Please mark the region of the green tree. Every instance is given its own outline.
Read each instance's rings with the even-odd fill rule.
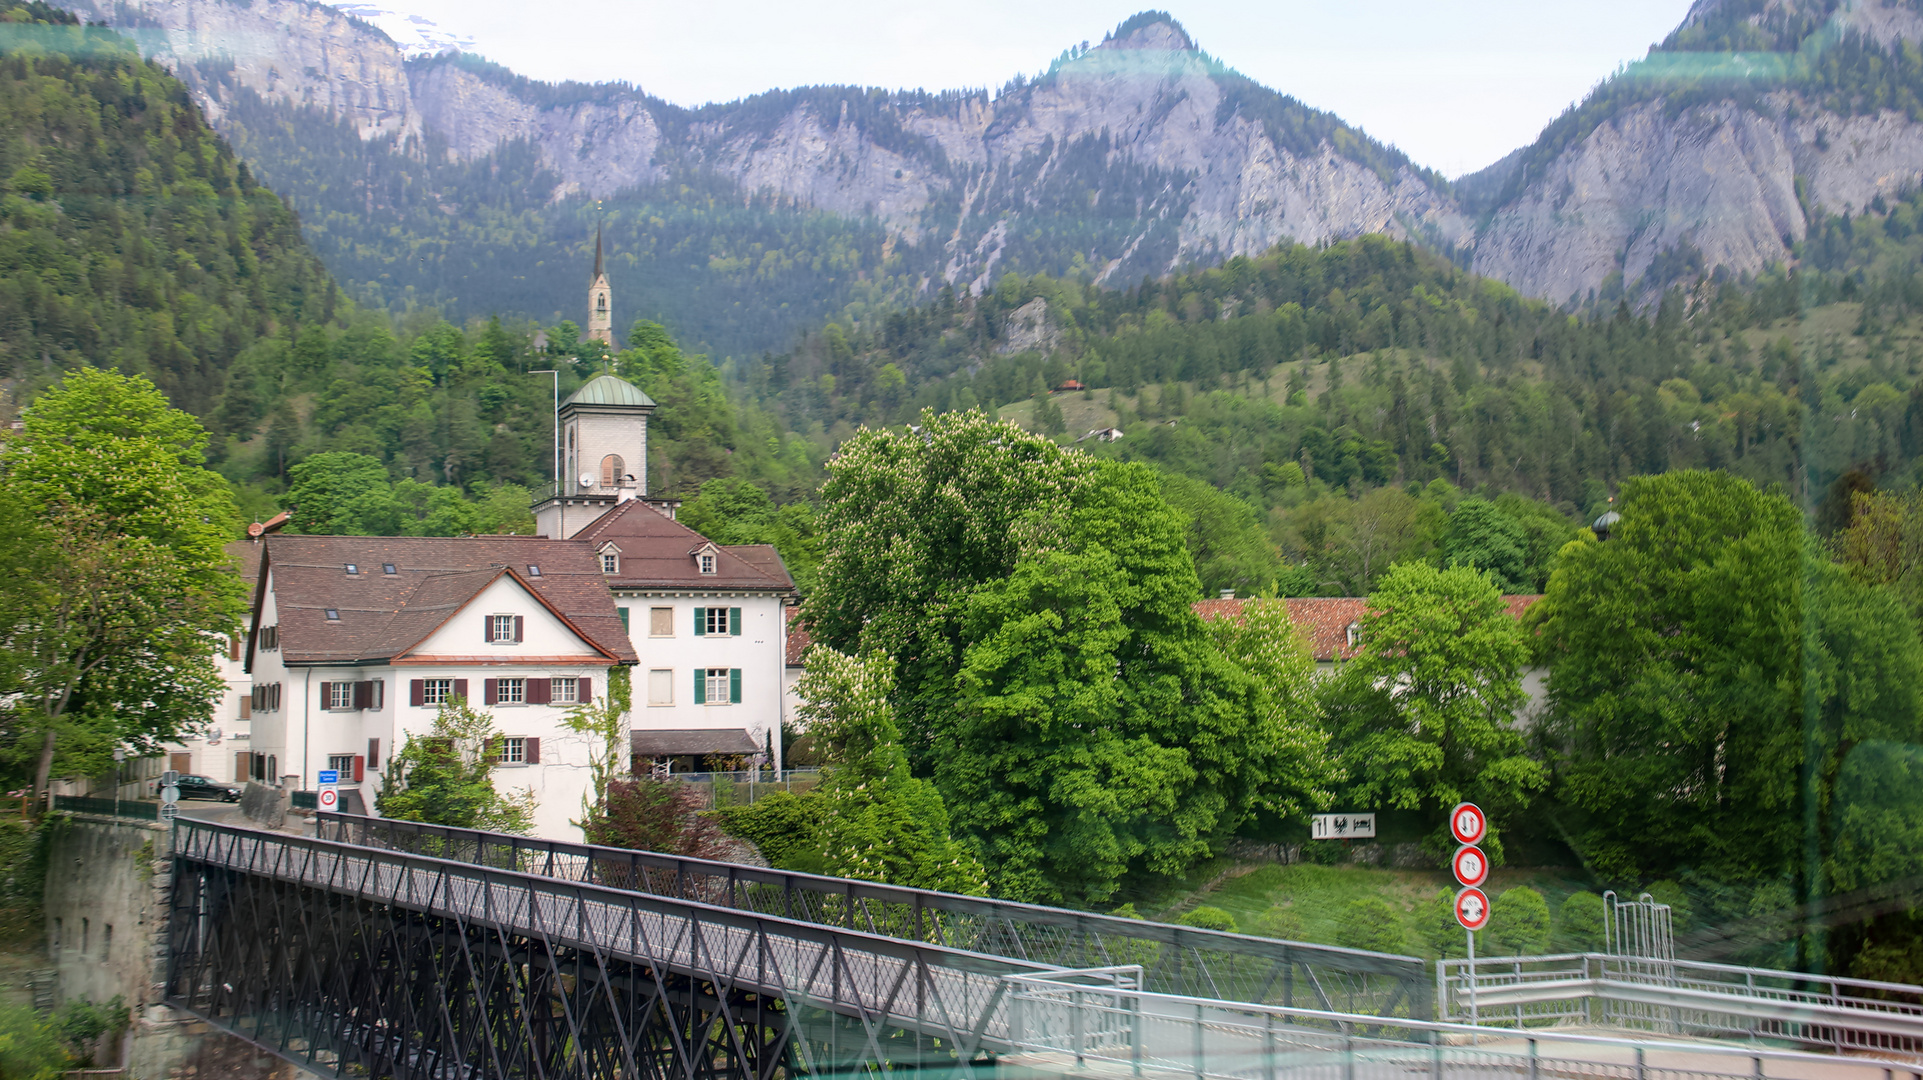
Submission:
[[[117,746],[151,754],[201,725],[224,689],[208,646],[209,635],[235,633],[246,590],[232,572],[222,544],[240,530],[228,484],[199,466],[207,435],[191,417],[171,408],[150,381],[109,371],[75,371],[26,410],[21,430],[0,444],[0,554],[9,565],[0,593],[0,671],[15,763],[30,762],[35,792],[44,792],[56,762],[86,775],[99,772]]]
[[[1396,954],[1401,954],[1406,948],[1406,939],[1400,916],[1391,904],[1382,897],[1371,895],[1352,900],[1343,909],[1337,924],[1336,943],[1342,947]]]
[[[289,467],[290,487],[281,500],[282,506],[291,510],[290,531],[313,535],[395,536],[402,532],[403,507],[396,500],[387,470],[379,459],[363,454],[346,452],[321,452]]]
[[[1518,592],[1528,587],[1528,538],[1521,525],[1493,503],[1479,499],[1464,499],[1451,513],[1442,537],[1442,557],[1445,564],[1466,566],[1487,573],[1498,589],[1505,593]]]
[[[1550,913],[1546,902],[1539,892],[1525,886],[1508,888],[1494,898],[1487,934],[1498,946],[1511,956],[1541,953],[1549,942],[1551,926]]]
[[[1335,787],[1343,780],[1341,764],[1329,750],[1330,738],[1315,681],[1315,664],[1305,639],[1291,620],[1284,602],[1274,600],[1245,603],[1240,618],[1217,618],[1206,624],[1217,650],[1247,676],[1255,688],[1253,739],[1270,750],[1271,758],[1260,792],[1260,809],[1276,821],[1296,820],[1332,805]]]
[[[1160,477],[1163,497],[1188,517],[1185,541],[1205,595],[1232,588],[1245,595],[1272,594],[1283,569],[1280,555],[1252,507],[1204,482],[1167,472]]]
[[[1600,952],[1606,944],[1604,929],[1605,910],[1603,898],[1593,892],[1579,891],[1566,897],[1559,909],[1555,927],[1563,948],[1569,951]]]
[[[489,712],[473,707],[464,698],[453,698],[440,707],[430,732],[421,736],[410,734],[401,751],[390,756],[383,775],[383,785],[376,797],[376,809],[381,816],[439,825],[526,835],[532,826],[535,797],[531,789],[508,793],[500,792],[494,784],[494,742],[501,737]]]
[[[1330,685],[1329,698],[1337,746],[1348,775],[1346,801],[1351,806],[1442,811],[1470,797],[1488,809],[1520,809],[1547,782],[1541,765],[1526,754],[1523,737],[1514,724],[1514,713],[1524,700],[1519,675],[1526,651],[1520,627],[1507,612],[1500,593],[1485,575],[1464,566],[1441,570],[1424,563],[1400,563],[1378,583],[1360,627],[1361,650]],[[1491,858],[1500,858],[1501,844],[1492,834],[1489,843]]]
[[[826,806],[815,832],[826,874],[978,896],[988,891],[979,861],[949,834],[949,814],[934,784],[911,775],[889,701],[893,664],[887,656],[850,657],[818,643],[810,648],[797,692],[803,703],[797,711],[819,741],[830,770],[819,790]]]

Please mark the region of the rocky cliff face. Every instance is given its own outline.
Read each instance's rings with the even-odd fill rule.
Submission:
[[[689,113],[622,87],[589,88],[562,102],[554,91],[446,57],[408,61],[379,29],[309,0],[255,0],[247,6],[212,0],[71,0],[81,13],[147,34],[148,48],[182,72],[218,125],[226,97],[244,87],[284,106],[313,106],[350,121],[365,139],[434,137],[459,159],[484,158],[505,141],[527,140],[559,180],[553,196],[601,196],[660,181],[672,165],[704,169],[838,215],[875,215],[907,243],[937,240],[946,250],[945,277],[979,287],[1007,267],[1009,217],[1061,214],[1052,202],[1109,203],[1110,219],[1083,251],[1095,272],[1110,276],[1162,272],[1180,263],[1257,252],[1287,238],[1311,242],[1375,232],[1456,242],[1467,234],[1467,222],[1432,177],[1337,122],[1229,74],[1198,51],[1180,28],[1162,19],[1142,19],[1040,79],[997,95],[875,95],[854,88],[770,96]],[[1280,113],[1328,136],[1291,145],[1272,130]],[[1336,150],[1338,144],[1366,146],[1367,156]]]

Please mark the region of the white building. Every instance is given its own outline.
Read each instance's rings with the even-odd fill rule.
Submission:
[[[442,701],[461,696],[490,711],[502,736],[495,785],[502,790],[533,789],[537,800],[535,835],[572,838],[589,784],[589,741],[566,730],[560,721],[571,706],[604,695],[611,667],[635,662],[596,557],[585,544],[521,537],[433,538],[274,536],[266,538],[246,664],[252,683],[251,770],[256,778],[312,790],[321,769],[340,771],[344,811],[372,812],[385,758],[411,737],[429,733]]]

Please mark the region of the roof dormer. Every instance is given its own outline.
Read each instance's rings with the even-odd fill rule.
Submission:
[[[596,550],[602,572],[607,575],[614,575],[620,573],[620,562],[621,548],[612,541],[607,541]]]
[[[693,549],[690,553],[694,559],[698,573],[705,575],[715,575],[718,571],[718,562],[719,548],[713,542],[709,541]]]

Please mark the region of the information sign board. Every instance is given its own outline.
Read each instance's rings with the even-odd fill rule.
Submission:
[[[168,769],[161,774],[160,783],[163,786],[172,786],[177,785],[180,774],[177,770]]]
[[[318,789],[317,798],[317,808],[322,811],[334,812],[338,810],[338,788],[331,786],[323,786]]]
[[[164,804],[172,804],[179,802],[180,790],[178,786],[170,785],[162,788],[160,793],[161,799]]]
[[[1465,929],[1472,932],[1481,930],[1488,924],[1490,917],[1490,903],[1485,893],[1478,888],[1470,887],[1461,890],[1455,899],[1454,908],[1457,920]]]
[[[317,785],[322,786],[338,784],[340,780],[339,770],[327,769],[318,771]]]
[[[1489,862],[1480,848],[1473,846],[1463,846],[1457,851],[1452,859],[1452,870],[1457,881],[1464,887],[1478,887],[1487,880],[1489,872]]]
[[[1475,804],[1465,802],[1457,806],[1452,812],[1450,818],[1451,831],[1458,843],[1465,845],[1476,845],[1485,837],[1487,830],[1487,823],[1485,815]]]
[[[1312,815],[1312,838],[1318,840],[1372,838],[1376,837],[1376,825],[1373,813],[1332,813]]]

